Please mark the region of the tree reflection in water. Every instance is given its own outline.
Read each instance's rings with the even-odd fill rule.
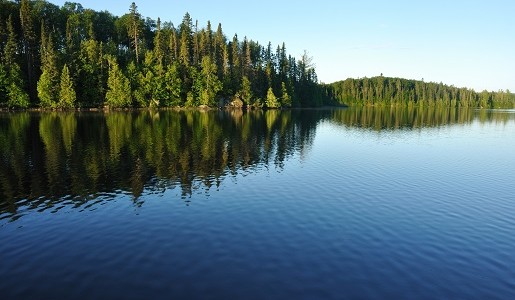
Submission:
[[[350,127],[377,130],[401,130],[417,128],[470,123],[477,118],[481,122],[508,122],[515,115],[488,110],[468,110],[438,107],[420,108],[365,107],[334,110],[200,111],[89,112],[0,113],[0,218],[18,218],[20,208],[43,210],[55,210],[65,207],[83,208],[96,202],[111,199],[120,193],[131,195],[136,205],[142,205],[140,196],[145,193],[162,193],[168,189],[178,188],[182,197],[186,202],[192,193],[219,187],[225,178],[233,177],[242,172],[252,172],[272,164],[282,169],[288,159],[309,149],[313,141],[318,123],[323,120]]]

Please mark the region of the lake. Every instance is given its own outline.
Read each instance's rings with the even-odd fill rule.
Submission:
[[[515,299],[515,110],[474,110],[402,108],[365,108],[269,111],[187,111],[0,113],[0,294],[3,299],[139,299],[144,298],[187,299]]]

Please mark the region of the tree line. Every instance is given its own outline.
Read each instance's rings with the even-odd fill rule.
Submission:
[[[206,27],[200,27],[187,12],[179,25],[141,16],[135,3],[131,4],[127,13],[119,18],[106,11],[100,12],[83,8],[80,3],[66,2],[61,8],[44,0],[24,0],[18,1],[0,0],[0,107],[15,108],[35,107],[52,108],[101,107],[221,106],[229,103],[236,106],[270,107],[314,106],[323,104],[325,93],[319,84],[312,60],[306,52],[298,59],[288,54],[284,43],[274,48],[270,43],[264,46],[246,37],[242,39],[236,34],[228,39],[219,23],[215,31],[208,20]]]
[[[472,89],[455,87],[438,83],[387,77],[380,76],[375,77],[355,79],[348,79],[325,85],[325,91],[328,97],[335,99],[341,104],[350,105],[362,105],[366,106],[377,105],[405,105],[425,107],[431,106],[452,107],[508,108],[515,108],[515,95],[508,90],[505,91],[491,92],[485,90],[479,93]]]

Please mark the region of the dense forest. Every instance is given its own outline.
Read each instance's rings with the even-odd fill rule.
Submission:
[[[274,48],[270,42],[265,46],[236,34],[228,39],[219,23],[215,31],[209,20],[203,28],[186,13],[178,25],[141,16],[135,3],[131,4],[125,15],[118,17],[106,11],[100,12],[84,8],[78,3],[66,2],[61,8],[44,0],[0,0],[0,109],[35,107],[54,109],[93,107],[115,108],[130,107],[195,107],[200,106],[219,107],[223,106],[276,108],[283,107],[311,107],[325,105],[395,105],[499,108],[515,108],[515,95],[508,90],[495,92],[483,91],[479,93],[473,90],[436,83],[378,76],[372,78],[350,79],[329,84],[319,84],[312,59],[306,52],[298,59],[288,54],[284,43]]]
[[[492,108],[515,108],[515,95],[508,90],[495,92],[483,91],[478,93],[471,89],[463,88],[459,88],[438,83],[385,77],[381,76],[371,78],[349,79],[325,85],[327,95],[335,99],[342,104],[349,105],[362,105],[366,106],[377,105],[410,105],[424,107],[432,106],[451,107],[469,107]]]
[[[117,17],[106,11],[100,12],[84,8],[78,3],[66,2],[61,8],[44,0],[26,0],[16,1],[0,0],[0,50],[2,54],[0,62],[0,107],[9,108],[40,107],[49,108],[98,107],[221,106],[225,105],[267,107],[314,106],[322,104],[324,93],[318,82],[312,59],[306,53],[298,60],[287,53],[285,43],[274,48],[269,42],[266,47],[246,37],[242,39],[236,34],[228,40],[219,23],[215,31],[209,21],[202,29],[187,12],[178,27],[170,22],[162,22],[141,16],[135,3],[131,4],[125,16]]]

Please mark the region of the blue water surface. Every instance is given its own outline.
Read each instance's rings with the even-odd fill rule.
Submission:
[[[481,111],[471,111],[469,117],[452,122],[414,125],[409,121],[398,126],[377,126],[362,120],[349,122],[343,117],[352,111],[293,112],[256,113],[252,129],[246,132],[245,114],[230,117],[220,112],[205,113],[193,112],[158,112],[159,120],[174,120],[184,113],[183,129],[173,134],[160,130],[178,125],[157,123],[155,115],[143,118],[141,128],[134,125],[121,145],[113,142],[113,129],[107,116],[75,115],[71,124],[65,117],[27,116],[24,137],[12,137],[15,116],[3,116],[3,144],[2,202],[0,218],[0,293],[2,299],[197,299],[515,299],[515,113],[511,111],[489,112],[488,118],[481,119]],[[61,121],[60,148],[51,153],[43,127]],[[89,150],[94,156],[105,151],[103,158],[88,161]],[[133,113],[128,124],[134,124],[141,113]],[[68,143],[66,128],[76,128]],[[196,143],[185,156],[176,154]],[[173,164],[185,157],[189,160],[181,165]],[[91,129],[93,119],[103,124]],[[61,187],[63,194],[48,186]],[[143,138],[152,135],[151,143]],[[183,142],[172,145],[180,137]],[[224,124],[217,127],[212,122]]]

